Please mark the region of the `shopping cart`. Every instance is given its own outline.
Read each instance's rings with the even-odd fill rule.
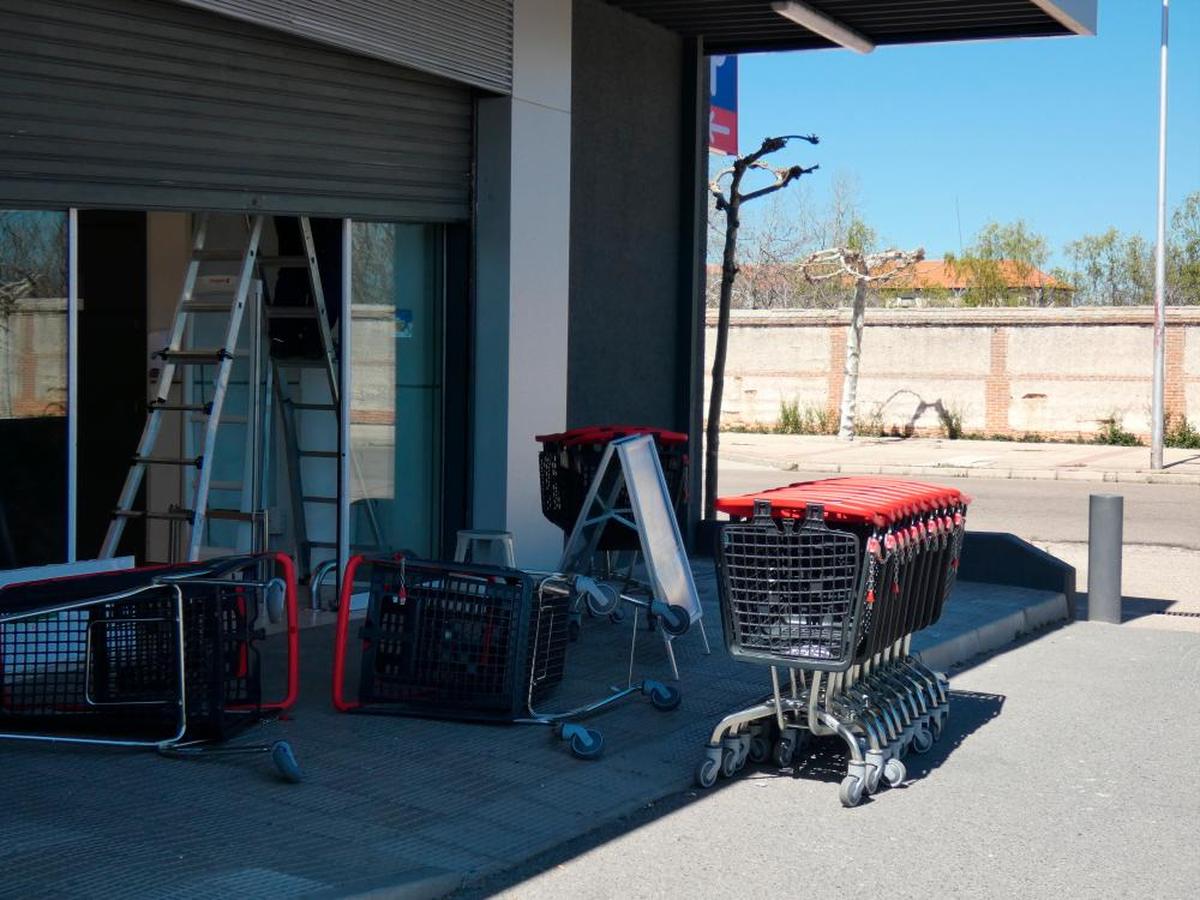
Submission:
[[[848,771],[840,786],[840,801],[850,808],[885,781],[894,787],[907,777],[902,759],[911,749],[923,754],[941,733],[948,713],[948,681],[909,653],[912,634],[936,622],[955,582],[969,498],[953,488],[863,476],[801,483],[756,494],[718,499],[716,507],[734,519],[720,529],[716,552],[727,648],[733,657],[768,665],[773,691],[762,702],[725,717],[714,730],[695,777],[699,786],[710,787],[719,775],[730,777],[750,760],[788,766],[812,736],[837,735],[848,746]]]
[[[19,583],[0,588],[0,738],[150,748],[166,756],[187,757],[220,753],[266,753],[286,780],[300,781],[301,773],[289,743],[237,745],[222,743],[263,718],[279,714],[294,706],[298,688],[298,629],[294,564],[283,554],[262,554]],[[284,697],[264,699],[258,642],[266,637],[258,622],[263,615],[286,620],[287,658]]]
[[[647,696],[658,709],[669,710],[679,705],[681,695],[674,689],[650,679],[632,683],[592,703],[559,712],[546,712],[542,707],[564,676],[568,638],[567,625],[574,587],[571,579],[556,575],[534,576],[512,568],[424,560],[399,555],[351,558],[343,579],[336,631],[332,689],[334,707],[343,712],[392,714],[483,722],[549,725],[579,759],[599,757],[604,745],[602,734],[575,721],[638,693]],[[347,697],[350,616],[355,582],[370,582],[366,617],[359,631],[361,652],[356,697]]]

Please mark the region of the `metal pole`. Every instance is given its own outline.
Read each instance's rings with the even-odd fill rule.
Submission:
[[[1155,294],[1154,353],[1152,399],[1151,468],[1156,470],[1163,469],[1165,369],[1164,359],[1165,347],[1166,208],[1166,165],[1168,38],[1169,0],[1162,0],[1160,63],[1158,181],[1155,275]]]
[[[1088,595],[1088,620],[1118,624],[1121,620],[1121,600],[1123,529],[1123,496],[1113,494],[1091,494],[1089,500]]]

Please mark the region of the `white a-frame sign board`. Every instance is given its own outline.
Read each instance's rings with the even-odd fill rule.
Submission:
[[[653,599],[651,609],[662,603],[671,619],[683,620],[684,627],[701,619],[702,608],[653,438],[647,434],[614,440],[607,446],[565,549],[559,570],[565,572],[587,572],[604,528],[615,523],[637,532]],[[619,465],[613,472],[614,456]]]

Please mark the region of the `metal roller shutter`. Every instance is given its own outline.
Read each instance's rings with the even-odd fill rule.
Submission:
[[[469,87],[375,60],[358,57],[230,19],[151,0],[0,0],[0,199],[0,203],[350,215],[416,221],[454,221],[469,216],[473,99]]]
[[[181,3],[213,11],[359,53],[447,77],[501,93],[511,91],[513,0],[453,0],[449,3],[426,0],[174,0]]]

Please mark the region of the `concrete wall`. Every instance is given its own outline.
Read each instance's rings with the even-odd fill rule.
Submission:
[[[1149,432],[1153,316],[1150,308],[1106,309],[868,310],[857,406],[860,421],[877,414],[887,428],[937,430],[941,410],[958,414],[966,432],[1071,436],[1096,432],[1100,421],[1115,414],[1125,429],[1144,435]],[[836,409],[840,396],[848,315],[845,311],[735,311],[733,315],[723,418],[728,424],[771,424],[778,420],[781,401],[798,402],[801,408]],[[1200,309],[1170,309],[1166,348],[1166,411],[1200,423]],[[713,334],[716,313],[710,313],[708,331]]]
[[[12,307],[0,313],[0,419],[42,417],[65,417],[67,404],[67,298],[25,298],[14,302]]]
[[[519,564],[531,567],[553,567],[561,551],[561,532],[542,517],[534,434],[562,429],[566,424],[571,152],[571,4],[550,0],[517,0],[514,9],[514,76],[512,97],[480,99],[477,120],[475,364],[472,478],[472,515],[474,527],[513,530]]]
[[[570,313],[567,419],[570,426],[609,422],[634,422],[687,430],[687,421],[680,421],[679,382],[687,373],[686,347],[680,347],[680,254],[691,252],[686,230],[681,225],[681,169],[685,165],[684,98],[684,46],[681,37],[597,0],[574,0],[573,11],[571,167]]]

